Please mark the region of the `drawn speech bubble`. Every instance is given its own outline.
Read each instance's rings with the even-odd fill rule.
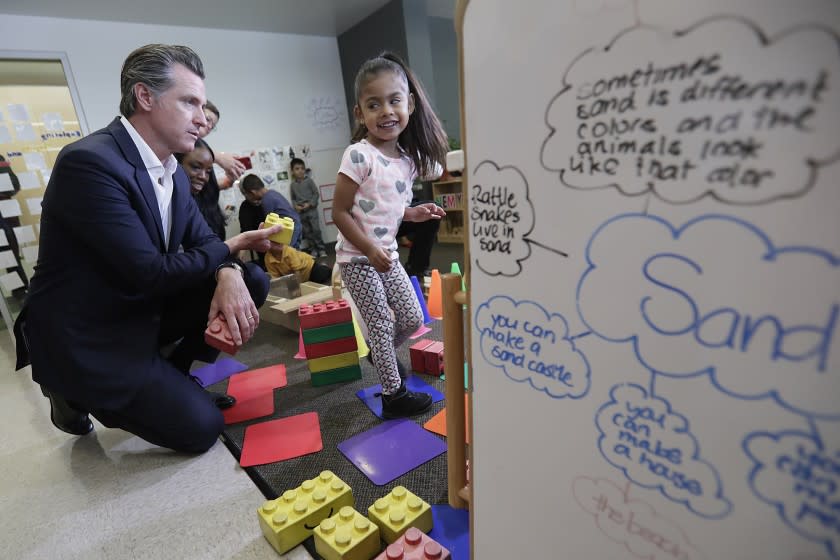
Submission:
[[[676,33],[641,25],[624,31],[605,46],[584,51],[572,61],[564,76],[564,88],[551,100],[545,118],[550,131],[541,150],[542,167],[557,173],[563,185],[582,190],[614,187],[624,195],[635,196],[651,192],[666,203],[688,203],[707,196],[732,205],[752,205],[801,196],[815,184],[819,168],[840,158],[837,131],[840,127],[840,61],[837,36],[825,26],[801,26],[768,37],[757,25],[743,18],[715,16]]]
[[[680,227],[654,216],[627,214],[614,217],[596,229],[586,247],[588,266],[579,283],[577,297],[580,318],[593,332],[610,341],[632,343],[640,363],[652,371],[675,377],[708,374],[714,386],[732,397],[744,399],[769,398],[797,413],[828,419],[840,418],[840,317],[840,258],[814,246],[776,247],[763,231],[742,219],[718,215],[700,215]]]
[[[488,364],[502,369],[508,378],[519,383],[527,383],[533,388],[553,398],[581,398],[588,392],[590,384],[590,369],[586,357],[576,347],[573,339],[569,338],[567,322],[562,315],[550,313],[538,304],[530,301],[516,301],[506,296],[495,296],[478,306],[475,316],[475,325],[480,337],[480,344],[482,355]]]

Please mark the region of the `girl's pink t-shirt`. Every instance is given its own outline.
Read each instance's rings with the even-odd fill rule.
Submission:
[[[398,259],[396,235],[403,218],[406,207],[410,205],[412,198],[412,185],[417,175],[413,163],[409,157],[403,153],[402,157],[396,159],[385,156],[376,148],[365,140],[351,145],[344,152],[339,171],[351,179],[359,185],[350,214],[367,237],[391,253],[391,260]],[[367,257],[339,232],[336,245],[336,262],[367,262]]]

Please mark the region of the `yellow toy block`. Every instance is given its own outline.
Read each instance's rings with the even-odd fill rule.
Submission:
[[[342,507],[338,514],[322,521],[314,530],[314,540],[317,553],[325,560],[371,560],[380,550],[380,537],[379,527],[357,511],[350,507]]]
[[[432,529],[433,525],[432,513],[430,505],[417,496],[410,492],[404,486],[396,486],[388,495],[375,501],[368,509],[369,518],[379,526],[383,540],[390,544],[397,540],[408,528],[413,526],[426,533]]]
[[[291,242],[292,236],[294,232],[295,224],[294,220],[289,217],[281,217],[275,213],[269,213],[264,220],[265,228],[279,224],[283,226],[283,229],[269,238],[270,240],[280,244],[287,245]]]
[[[257,510],[261,528],[265,537],[278,553],[283,554],[308,538],[321,521],[332,516],[335,512],[346,506],[352,507],[355,503],[351,488],[330,471],[322,471],[318,477],[305,481],[294,490],[288,490],[275,500],[268,500]]]
[[[308,360],[308,365],[311,373],[332,370],[359,364],[359,355],[357,349],[349,352],[322,357]]]

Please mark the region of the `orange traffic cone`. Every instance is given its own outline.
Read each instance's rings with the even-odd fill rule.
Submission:
[[[428,311],[430,316],[436,319],[442,319],[442,286],[440,274],[437,269],[432,269],[431,284],[429,291],[428,304]]]

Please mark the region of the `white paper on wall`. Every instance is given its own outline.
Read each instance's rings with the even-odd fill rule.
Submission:
[[[9,245],[8,239],[5,232],[6,231],[0,230],[0,246],[4,247]]]
[[[0,144],[11,143],[12,139],[11,135],[6,125],[0,125]]]
[[[13,200],[0,200],[0,215],[7,218],[10,217],[21,216],[21,208],[17,200],[11,199]]]
[[[45,170],[40,170],[40,172],[44,186],[48,184],[51,176],[51,169],[43,169]]]
[[[46,169],[47,167],[45,159],[42,153],[38,152],[26,152],[22,154],[28,171]]]
[[[12,268],[17,266],[17,260],[16,260],[13,252],[9,250],[0,252],[0,269]]]
[[[18,288],[23,287],[23,283],[18,273],[16,272],[13,272],[0,276],[0,284],[6,292],[10,292]]]
[[[22,172],[17,175],[19,180],[21,189],[36,189],[41,187],[41,183],[37,173],[34,171],[25,171],[27,172]]]
[[[0,192],[6,192],[13,191],[14,187],[9,174],[5,173],[0,174]]]
[[[46,131],[59,132],[64,130],[64,125],[61,113],[55,112],[51,112],[49,113],[44,113],[42,117],[43,118],[44,126]]]
[[[26,199],[27,206],[30,214],[33,215],[41,215],[41,208],[42,196],[37,198],[30,198]]]
[[[28,262],[34,264],[37,262],[39,246],[37,245],[30,246],[24,247],[21,250],[23,254],[23,258]]]
[[[21,142],[34,142],[37,138],[34,130],[31,123],[15,123],[14,126],[17,139]]]
[[[8,104],[7,108],[9,115],[9,119],[12,121],[16,121],[27,122],[31,121],[28,109],[25,104]]]
[[[31,243],[36,241],[35,234],[32,225],[25,225],[23,226],[14,227],[13,230],[16,238],[19,244]]]

